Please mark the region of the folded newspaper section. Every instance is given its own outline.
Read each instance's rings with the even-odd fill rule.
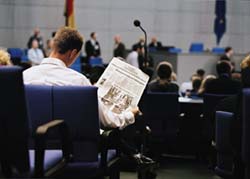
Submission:
[[[139,69],[117,58],[113,58],[112,60],[95,86],[99,87],[98,91],[98,95],[106,106],[110,108],[114,112],[119,114],[124,111],[131,107],[135,107],[137,106],[145,88],[150,77],[144,73]]]

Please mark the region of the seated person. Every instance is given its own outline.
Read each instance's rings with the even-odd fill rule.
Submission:
[[[225,111],[234,113],[234,119],[232,123],[231,130],[231,140],[232,146],[234,153],[234,177],[232,178],[244,178],[244,166],[241,159],[241,148],[242,128],[242,94],[241,92],[237,95],[231,96],[224,99],[217,105],[216,110],[217,111]],[[250,55],[246,56],[241,63],[241,68],[242,84],[242,88],[250,88]]]
[[[191,77],[191,81],[183,82],[180,87],[180,93],[184,96],[186,96],[186,93],[188,93],[193,89],[192,84],[192,83],[195,79],[200,78],[197,74],[193,74]]]
[[[67,86],[91,86],[91,84],[87,78],[83,75],[67,67],[73,64],[76,59],[79,55],[83,44],[83,38],[80,33],[76,30],[68,27],[63,27],[58,30],[54,38],[51,54],[50,54],[49,58],[44,58],[41,63],[41,64],[28,69],[23,72],[24,84],[44,85]],[[135,117],[139,112],[139,108],[132,108],[125,111],[120,114],[113,113],[109,108],[105,106],[99,98],[99,114],[101,125],[104,129],[107,128],[117,128],[122,129],[131,124],[135,123]],[[152,162],[153,161],[141,155],[135,150],[124,150],[123,152],[129,155],[135,159],[139,164],[145,162]],[[116,143],[122,144],[122,141],[116,141]],[[123,146],[119,147],[122,148]]]
[[[205,92],[205,93],[222,94],[236,94],[240,92],[241,88],[241,83],[238,81],[233,80],[231,77],[231,67],[230,62],[226,61],[219,61],[216,66],[216,69],[218,74],[218,78],[210,81],[211,82],[207,83],[207,88]]]
[[[202,80],[201,85],[198,91],[198,95],[201,97],[203,96],[207,88],[207,83],[210,83],[208,82],[214,79],[216,79],[216,76],[212,75],[208,75]]]
[[[162,44],[159,40],[158,42],[156,36],[153,36],[151,40],[151,41],[148,46],[150,50],[150,48],[152,48],[157,49],[157,50],[161,48],[162,46]]]
[[[40,48],[39,50],[39,45],[37,40],[35,38],[32,42],[32,46],[31,47],[28,51],[28,58],[31,62],[32,65],[39,65],[43,59],[44,57],[43,51]]]
[[[204,78],[205,74],[205,70],[203,69],[198,69],[196,72],[196,73],[201,79],[202,81]]]
[[[0,66],[8,66],[12,65],[10,58],[10,57],[9,53],[4,50],[0,50]]]
[[[172,66],[170,63],[166,62],[160,62],[157,68],[157,76],[158,76],[155,80],[151,81],[148,85],[148,91],[151,92],[174,92],[178,93],[179,88],[177,84],[171,82],[172,74]]]
[[[188,93],[187,94],[188,97],[193,98],[197,98],[198,96],[198,92],[201,85],[201,81],[202,82],[200,78],[198,78],[192,81],[192,87],[193,89]]]

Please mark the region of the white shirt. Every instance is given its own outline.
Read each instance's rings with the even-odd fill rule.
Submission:
[[[28,50],[28,58],[32,63],[32,65],[36,65],[40,64],[42,60],[44,57],[44,55],[41,49],[37,48],[37,49],[32,48]]]
[[[127,60],[127,64],[128,63],[135,67],[139,68],[138,57],[138,52],[134,51],[133,51],[129,53],[126,60]]]
[[[190,91],[193,89],[191,80],[190,82],[184,82],[181,84],[180,91],[182,93],[186,93],[187,90],[191,90]]]
[[[69,68],[68,69],[62,60],[54,58],[45,58],[39,66],[35,66],[28,69],[23,72],[23,78],[25,84],[44,85],[63,86],[91,86],[91,84],[87,78],[83,75]],[[98,97],[99,111],[99,115],[101,123],[105,127],[114,128],[118,128],[123,129],[128,125],[134,123],[135,119],[133,113],[130,111],[126,111],[120,114],[116,114],[114,113],[102,103]]]

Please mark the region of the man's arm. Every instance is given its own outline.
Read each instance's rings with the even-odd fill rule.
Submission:
[[[104,127],[111,128],[117,128],[122,129],[129,125],[134,123],[135,121],[135,116],[140,112],[138,108],[131,108],[130,110],[122,112],[121,114],[117,114],[111,111],[110,108],[109,108],[103,104],[103,103],[100,99],[98,100],[99,106],[99,115],[100,121]]]

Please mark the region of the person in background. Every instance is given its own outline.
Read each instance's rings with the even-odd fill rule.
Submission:
[[[139,55],[144,53],[144,48],[140,45],[134,46],[134,49],[132,50],[133,51],[129,53],[126,59],[127,63],[128,63],[133,66],[137,68],[141,67],[139,65]]]
[[[172,65],[169,63],[165,61],[160,63],[159,64],[157,67],[157,78],[149,83],[148,86],[147,90],[150,92],[178,92],[179,88],[177,84],[171,82],[172,74]]]
[[[145,38],[144,37],[140,37],[138,42],[132,45],[132,50],[139,46],[143,48],[144,48],[145,42]]]
[[[220,57],[220,60],[231,61],[231,58],[234,53],[233,48],[231,47],[226,47],[225,50],[225,54]]]
[[[241,82],[234,80],[231,77],[231,67],[230,62],[226,61],[219,61],[216,66],[216,69],[218,74],[218,78],[210,81],[207,84],[205,93],[220,94],[236,94],[240,92],[241,86]]]
[[[205,75],[205,70],[203,69],[198,69],[196,72],[196,74],[201,78],[199,79],[203,80]]]
[[[191,77],[190,81],[186,82],[184,82],[182,83],[180,89],[180,94],[181,92],[182,96],[186,96],[187,91],[188,93],[193,89],[192,84],[193,81],[198,78],[200,79],[200,78],[197,74],[193,74]]]
[[[4,50],[2,49],[0,49],[0,66],[11,66],[12,64],[11,60],[10,59],[10,54]]]
[[[99,42],[97,40],[97,34],[96,32],[92,32],[90,35],[90,40],[87,41],[85,45],[85,51],[87,56],[87,60],[89,63],[90,58],[95,57],[99,57],[101,54],[101,50]]]
[[[27,45],[27,46],[29,50],[32,46],[32,44],[33,40],[37,40],[38,44],[38,49],[39,47],[42,51],[43,49],[43,39],[41,35],[40,34],[40,30],[39,28],[35,28],[33,32],[33,34],[29,39]]]
[[[115,35],[114,39],[115,45],[114,50],[114,54],[113,52],[114,57],[120,57],[125,58],[125,46],[123,42],[122,44],[121,37],[120,35]]]
[[[202,78],[197,78],[193,80],[192,83],[192,90],[191,91],[186,93],[186,97],[187,96],[191,98],[197,98],[198,96],[198,92],[201,85],[202,80],[200,79]]]
[[[151,40],[151,41],[148,46],[149,48],[153,48],[158,49],[162,47],[162,43],[158,41],[157,40],[156,36],[153,36]]]
[[[44,57],[44,55],[41,49],[39,49],[39,45],[37,40],[35,38],[32,42],[31,50],[30,48],[28,51],[28,58],[31,62],[32,66],[37,65],[39,65],[43,59]]]
[[[51,53],[53,40],[52,39],[48,39],[46,42],[46,48],[45,49],[46,57],[49,57],[50,53]]]
[[[234,113],[234,120],[232,121],[230,133],[230,138],[234,156],[234,164],[233,177],[231,178],[243,179],[244,177],[244,171],[245,167],[243,162],[242,161],[241,153],[242,149],[242,132],[243,128],[242,123],[243,125],[242,116],[242,93],[241,90],[239,94],[228,97],[220,101],[220,102],[216,107],[216,111],[223,111],[230,112]],[[247,55],[242,61],[240,65],[241,69],[242,87],[243,88],[250,88],[250,55]]]
[[[198,91],[198,96],[202,97],[203,96],[205,92],[207,87],[207,82],[208,84],[211,80],[216,79],[216,76],[214,75],[208,75],[202,80],[201,85]]]

